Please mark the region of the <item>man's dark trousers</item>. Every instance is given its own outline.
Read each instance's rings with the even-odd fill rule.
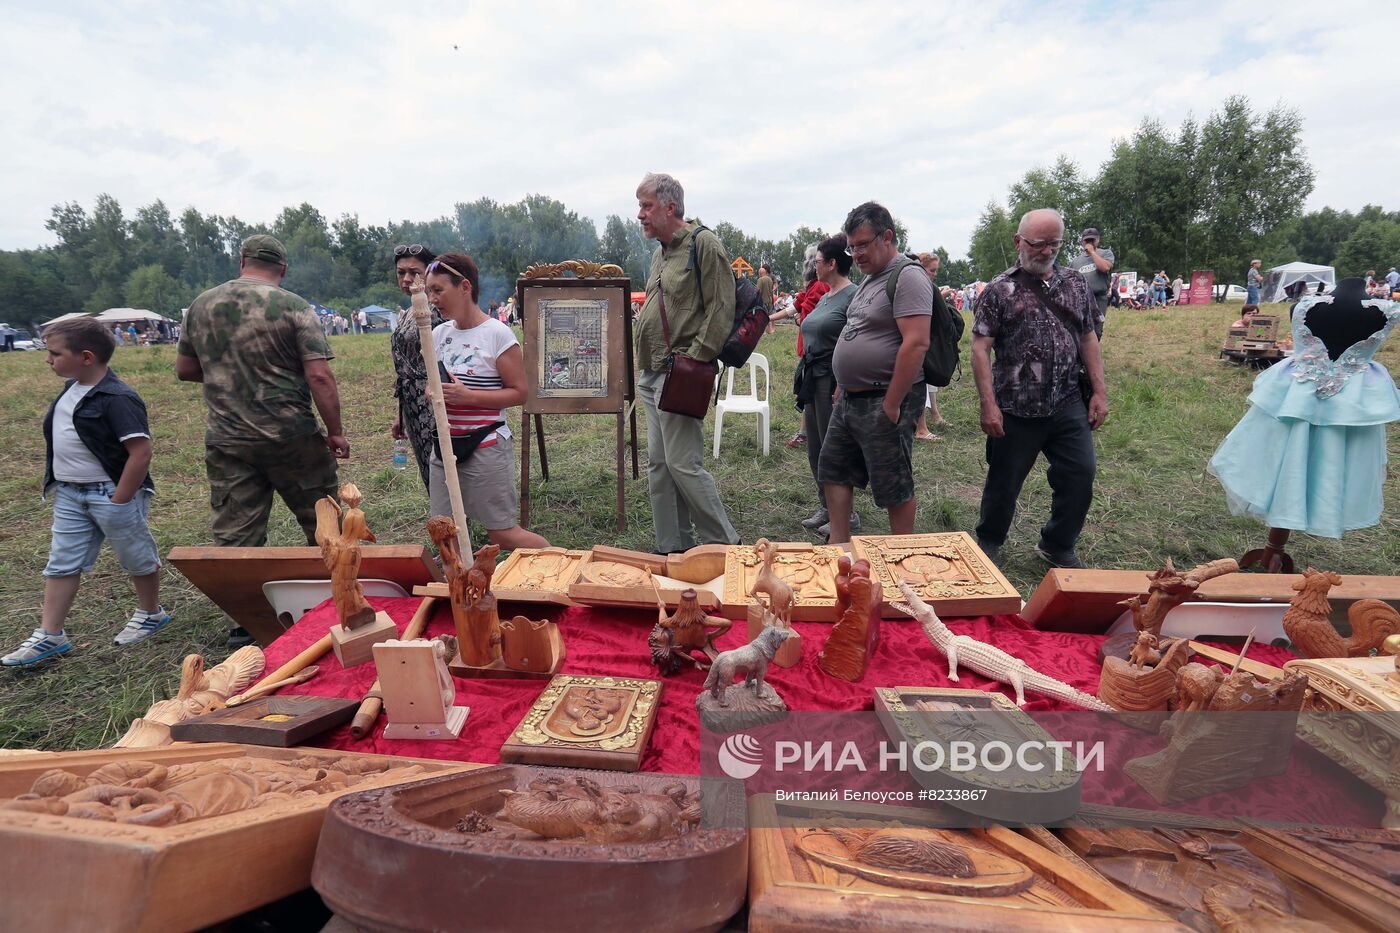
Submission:
[[[1096,465],[1096,456],[1085,404],[1077,401],[1044,418],[1021,418],[1003,411],[1004,437],[987,439],[986,454],[988,469],[976,534],[979,541],[998,546],[1006,541],[1022,486],[1038,455],[1044,453],[1049,465],[1046,477],[1052,491],[1051,517],[1042,529],[1040,546],[1055,553],[1072,552],[1084,525],[1091,502]]]

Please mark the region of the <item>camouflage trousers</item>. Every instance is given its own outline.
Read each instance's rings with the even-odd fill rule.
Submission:
[[[207,446],[205,462],[211,493],[213,543],[218,546],[260,547],[265,544],[274,491],[280,496],[300,524],[309,546],[315,544],[315,504],[321,497],[337,495],[337,466],[323,436],[319,433],[288,440]]]

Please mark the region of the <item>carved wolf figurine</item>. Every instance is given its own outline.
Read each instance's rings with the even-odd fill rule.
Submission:
[[[765,627],[750,643],[739,648],[720,653],[714,661],[703,687],[722,707],[727,705],[722,691],[733,683],[736,674],[741,673],[745,675],[745,685],[755,691],[755,697],[762,694],[766,670],[783,642],[792,635],[792,630],[778,625],[770,625]]]

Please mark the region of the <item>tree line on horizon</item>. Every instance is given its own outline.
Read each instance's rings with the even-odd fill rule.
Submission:
[[[269,225],[187,208],[177,218],[160,199],[127,215],[115,197],[102,193],[89,211],[75,201],[55,206],[46,225],[58,241],[51,247],[0,251],[0,320],[28,326],[71,312],[98,312],[114,307],[141,307],[176,318],[200,291],[236,276],[238,245],[250,233],[273,233],[290,251],[286,288],[341,313],[369,305],[400,306],[406,302],[392,281],[394,245],[422,243],[436,251],[465,249],[482,269],[482,303],[507,299],[520,272],[533,263],[586,259],[617,263],[641,290],[656,244],[645,239],[637,220],[610,214],[601,228],[556,199],[534,193],[513,204],[482,197],[432,221],[364,225],[354,213],[329,220],[309,202],[283,209]],[[1220,282],[1240,280],[1250,259],[1261,258],[1269,265],[1296,260],[1336,266],[1340,276],[1383,270],[1400,259],[1400,214],[1369,205],[1356,212],[1327,207],[1305,214],[1300,209],[1314,186],[1298,113],[1282,105],[1260,114],[1242,97],[1230,97],[1201,124],[1189,116],[1175,132],[1147,118],[1129,138],[1115,141],[1109,158],[1092,178],[1063,155],[1048,167],[1034,167],[1010,187],[1005,201],[992,200],[980,216],[966,259],[953,259],[942,245],[939,283],[958,286],[990,278],[1015,263],[1012,235],[1021,212],[1034,207],[1055,207],[1066,217],[1066,257],[1077,249],[1077,233],[1086,226],[1098,227],[1124,271],[1215,269]],[[711,225],[732,257],[771,264],[784,288],[801,288],[804,251],[830,232],[802,225],[780,241],[754,237],[726,220]],[[896,217],[897,244],[909,248],[907,229]]]

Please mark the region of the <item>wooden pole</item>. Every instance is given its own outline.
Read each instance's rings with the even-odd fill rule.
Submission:
[[[364,738],[370,731],[381,713],[383,704],[380,680],[377,678],[366,695],[352,721],[351,728],[352,737],[358,740]],[[405,641],[420,638],[425,631],[437,598],[430,596],[423,599],[415,613],[406,626],[400,638]]]
[[[432,336],[431,315],[422,279],[418,277],[411,288],[412,310],[420,339],[420,347],[427,374],[429,396],[433,407],[436,430],[453,520],[457,527],[459,547],[465,561],[473,554],[462,497],[440,378]]]

